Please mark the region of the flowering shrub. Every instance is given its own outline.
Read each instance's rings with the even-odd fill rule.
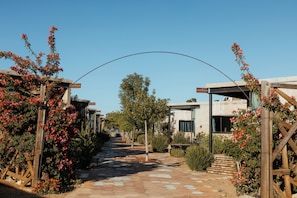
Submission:
[[[233,111],[234,116],[231,120],[233,127],[233,141],[237,146],[234,152],[238,152],[236,155],[236,160],[240,162],[238,173],[233,177],[233,182],[239,194],[253,194],[257,193],[260,187],[260,178],[261,166],[260,168],[261,150],[260,128],[261,122],[261,108],[256,109]],[[291,97],[289,102],[281,103],[279,96],[276,92],[276,90],[271,90],[269,97],[262,96],[261,99],[261,106],[271,111],[275,114],[277,119],[273,119],[273,126],[272,130],[273,134],[273,150],[277,146],[283,137],[283,136],[278,127],[279,120],[283,120],[289,125],[295,122],[297,113],[296,108],[291,104],[296,104],[295,98]],[[261,89],[259,82],[249,71],[249,65],[245,62],[243,52],[238,44],[234,43],[232,49],[236,57],[236,61],[239,63],[242,74],[242,78],[246,83],[247,88],[256,95],[261,96]],[[288,147],[288,157],[291,170],[293,170],[297,158],[296,154],[291,147]],[[274,182],[284,189],[284,182],[282,176],[274,176],[273,178]],[[282,160],[279,155],[273,162],[273,168],[276,169],[281,168],[282,164]],[[294,178],[297,174],[291,171],[290,177]],[[292,137],[293,140],[297,138],[296,132]],[[292,192],[296,192],[296,187],[294,187]]]
[[[252,111],[239,110],[233,112],[234,116],[231,120],[233,127],[233,142],[239,147],[234,151],[238,153],[232,154],[236,161],[240,162],[239,167],[240,169],[234,177],[232,181],[236,188],[239,194],[250,194],[258,191],[260,187],[260,164],[261,158],[260,131],[259,124],[260,118],[257,114]]]
[[[36,187],[33,188],[33,191],[38,194],[45,194],[59,192],[60,190],[60,186],[61,184],[59,180],[51,178],[52,179],[47,179],[38,183]]]
[[[60,81],[57,77],[58,73],[64,70],[59,67],[60,61],[59,55],[56,51],[55,42],[55,35],[56,27],[51,27],[49,32],[48,41],[50,52],[46,55],[42,52],[37,54],[31,48],[27,35],[23,34],[22,38],[31,55],[24,58],[17,55],[11,52],[0,51],[0,59],[8,59],[14,62],[15,65],[11,66],[12,73],[0,75],[0,139],[1,143],[0,150],[0,169],[4,169],[7,165],[12,163],[17,165],[22,170],[27,170],[27,165],[24,161],[26,157],[34,155],[34,150],[37,116],[37,112],[40,107],[46,109],[46,120],[42,127],[43,127],[45,135],[45,140],[43,157],[42,172],[48,174],[52,181],[57,180],[61,187],[68,184],[73,172],[73,161],[70,157],[69,148],[72,138],[76,136],[78,130],[73,126],[76,119],[76,114],[72,106],[66,107],[62,100],[62,96],[65,92],[64,88],[57,86]],[[46,94],[44,103],[41,102],[39,95],[41,85],[46,86]],[[35,58],[34,62],[30,57]]]

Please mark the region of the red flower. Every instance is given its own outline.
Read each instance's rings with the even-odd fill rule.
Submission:
[[[23,39],[28,39],[27,35],[26,34],[22,34],[21,37]]]

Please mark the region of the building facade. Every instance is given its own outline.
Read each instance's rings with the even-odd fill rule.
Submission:
[[[209,117],[210,109],[209,102],[189,102],[185,103],[173,103],[168,105],[170,109],[170,122],[168,122],[172,133],[183,132],[192,139],[194,139],[198,133],[209,134],[210,124]],[[239,109],[247,109],[247,100],[227,97],[222,100],[217,100],[212,102],[212,132],[215,133],[226,133],[226,134],[231,132],[231,126],[230,119],[233,115],[231,111]]]

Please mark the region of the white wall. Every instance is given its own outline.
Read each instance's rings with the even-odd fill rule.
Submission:
[[[232,112],[233,110],[242,109],[246,109],[247,105],[247,101],[245,100],[231,98],[225,101],[213,101],[212,112],[213,112],[213,116],[232,116]],[[209,132],[209,103],[207,102],[197,102],[199,103],[195,103],[195,105],[199,104],[200,106],[195,109],[194,108],[195,117],[194,115],[195,125],[195,133],[204,132],[202,133],[208,134]],[[178,123],[179,125],[179,120],[191,120],[191,111],[189,110],[174,110],[174,109],[170,112],[174,113],[170,119],[174,121],[170,123],[174,129],[173,133],[178,132],[179,128]],[[191,103],[187,103],[188,105]]]

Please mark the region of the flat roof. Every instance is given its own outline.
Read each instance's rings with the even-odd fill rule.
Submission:
[[[206,84],[206,88],[208,88],[208,93],[210,94],[214,94],[231,97],[239,98],[244,99],[248,99],[247,96],[249,96],[250,92],[246,87],[246,82],[242,81],[232,81],[234,82],[229,81],[231,82],[214,83],[210,84]],[[291,84],[296,85],[297,85],[297,76],[291,76],[287,77],[283,77],[264,79],[259,79],[260,85],[262,81],[267,81],[271,83]]]
[[[275,78],[263,79],[259,79],[260,85],[261,83],[261,81],[267,81],[271,83],[284,83],[289,84],[287,83],[293,84],[297,84],[297,76],[291,76],[287,77],[281,77]],[[231,82],[226,82],[216,83],[206,84],[206,88],[211,88],[226,87],[243,86],[247,85],[245,81],[235,81],[233,82],[229,81]]]
[[[185,102],[183,103],[173,103],[166,105],[169,107],[171,108],[169,109],[184,110],[190,110],[200,107],[201,103],[200,101],[200,103],[196,102]]]

